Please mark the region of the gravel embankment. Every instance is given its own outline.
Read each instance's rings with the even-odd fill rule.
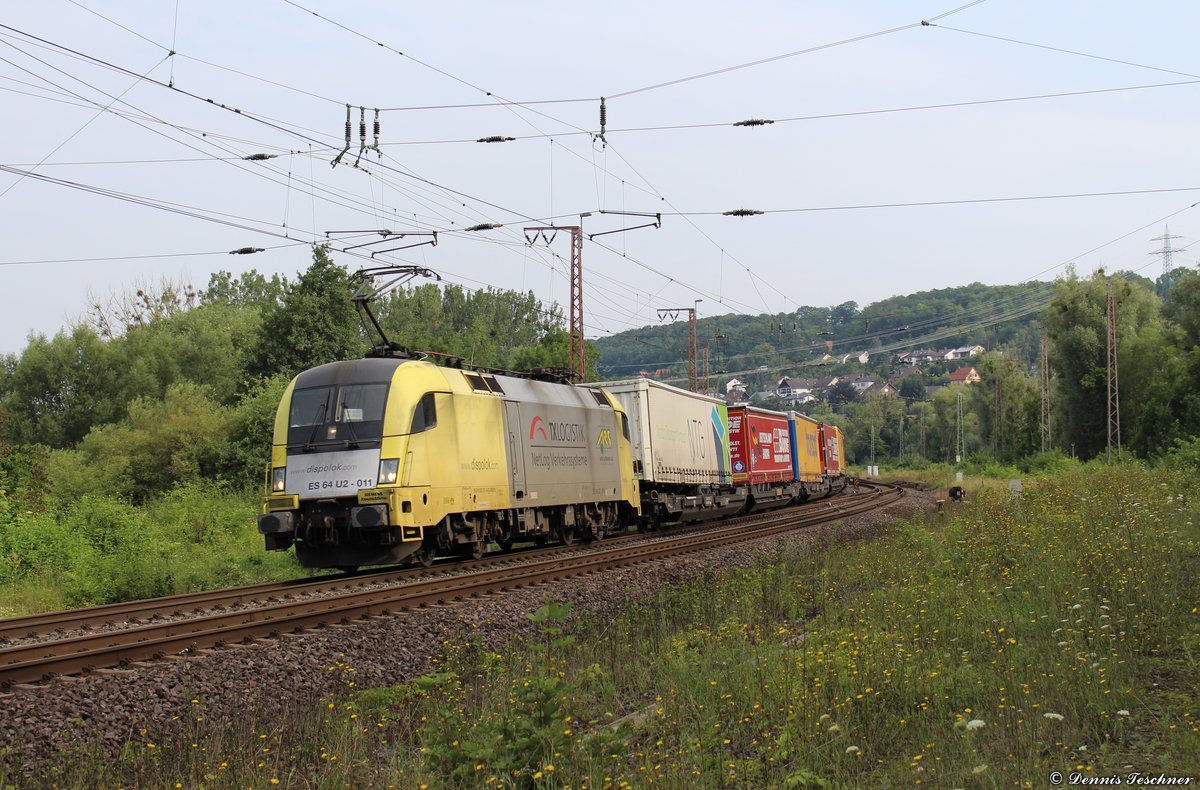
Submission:
[[[329,667],[351,667],[357,688],[395,684],[422,674],[445,639],[475,631],[486,647],[495,649],[514,636],[533,633],[526,615],[548,600],[569,601],[575,609],[608,619],[617,616],[630,602],[653,593],[664,584],[689,579],[709,568],[747,567],[759,555],[789,543],[802,549],[817,547],[834,536],[834,529],[826,526],[775,536],[671,561],[661,561],[507,593],[311,631],[276,639],[219,649],[198,655],[151,662],[125,670],[64,679],[0,694],[0,741],[12,750],[3,758],[10,770],[35,775],[81,742],[99,742],[112,755],[129,739],[166,743],[178,736],[179,729],[201,706],[208,726],[237,721],[274,722],[273,730],[294,710],[308,708],[321,699],[346,692],[346,675]],[[870,539],[892,520],[935,507],[932,495],[910,490],[902,501],[879,511],[846,518],[835,532],[838,540]]]

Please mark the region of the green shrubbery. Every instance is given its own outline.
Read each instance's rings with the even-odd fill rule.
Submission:
[[[239,494],[217,484],[197,482],[182,485],[146,501],[142,508],[114,497],[88,493],[37,512],[15,511],[12,500],[0,492],[0,585],[11,613],[33,609],[75,607],[253,582],[299,573],[291,555],[265,554],[255,527],[256,497]]]

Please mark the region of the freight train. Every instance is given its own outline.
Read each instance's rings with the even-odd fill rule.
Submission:
[[[594,540],[635,526],[642,530],[778,506],[832,493],[844,487],[842,438],[838,429],[797,414],[728,406],[723,401],[645,379],[574,385],[563,380],[443,366],[421,359],[382,356],[327,364],[302,372],[287,387],[276,414],[270,467],[258,525],[268,551],[294,548],[303,567],[344,568],[415,561],[427,566],[440,553],[479,557],[492,542],[506,550],[518,542]]]

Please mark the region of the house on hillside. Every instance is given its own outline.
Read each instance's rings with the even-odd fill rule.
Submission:
[[[726,385],[725,401],[729,405],[735,405],[749,402],[749,397],[747,391],[746,385],[738,379],[734,378],[728,381]]]
[[[903,365],[894,371],[889,380],[893,384],[911,376],[918,376],[923,375],[924,371],[919,365]]]
[[[785,375],[779,379],[775,388],[754,393],[750,398],[752,402],[765,400],[775,397],[786,401],[791,407],[795,408],[818,400],[817,393],[819,382],[811,379],[794,379]]]
[[[950,374],[950,384],[973,384],[981,382],[981,377],[974,366],[968,366],[959,368]]]
[[[953,360],[966,359],[984,353],[986,349],[979,345],[973,345],[971,346],[966,346],[953,349],[946,353],[945,360]]]
[[[895,394],[896,390],[890,383],[882,382],[874,376],[868,375],[853,376],[855,377],[844,378],[840,381],[847,382],[853,388],[858,397],[862,397],[869,393],[876,392],[880,392],[886,394]]]
[[[920,349],[901,354],[896,358],[898,363],[911,366],[925,364],[942,361],[948,358],[947,354],[951,353],[951,349]]]

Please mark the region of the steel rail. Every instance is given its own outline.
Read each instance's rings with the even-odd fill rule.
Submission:
[[[598,544],[591,551],[537,560],[514,567],[485,567],[477,572],[415,581],[397,586],[347,592],[343,595],[277,603],[254,609],[213,614],[180,621],[144,625],[123,630],[9,647],[0,649],[0,686],[29,682],[142,660],[328,624],[379,615],[632,565],[746,541],[871,510],[904,496],[901,489],[878,490],[844,506],[831,501],[807,514],[772,513],[761,526],[728,525],[715,529],[626,547]]]
[[[144,624],[139,622],[162,616],[196,616],[209,609],[270,601],[277,597],[294,597],[298,595],[319,594],[371,584],[387,583],[490,563],[522,562],[542,556],[552,556],[565,550],[579,548],[577,544],[572,546],[557,545],[547,548],[528,547],[508,552],[487,555],[481,560],[466,562],[451,557],[443,558],[430,568],[415,567],[389,568],[351,574],[327,574],[321,576],[174,595],[0,619],[0,642],[48,636],[74,630],[85,630],[101,627]],[[724,523],[738,524],[745,520],[819,507],[824,503],[807,503],[790,509],[741,517]],[[606,545],[647,539],[645,533],[613,535],[606,540]],[[712,528],[710,522],[699,528]]]

